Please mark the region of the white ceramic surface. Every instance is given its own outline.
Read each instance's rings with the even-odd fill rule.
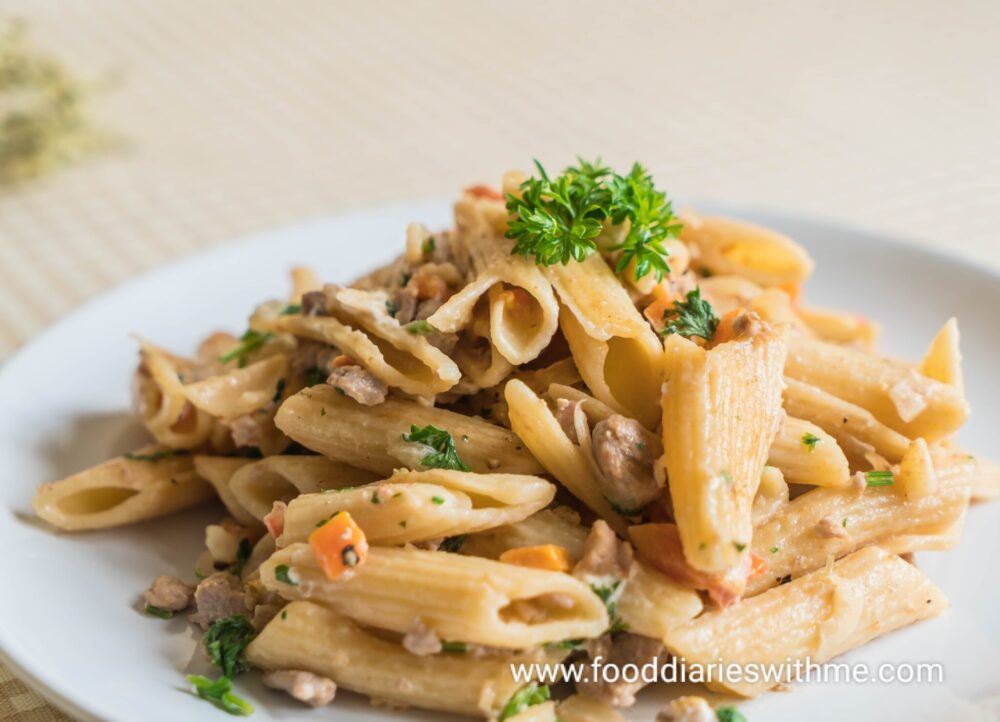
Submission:
[[[315,266],[325,279],[344,281],[400,252],[406,222],[419,219],[432,227],[449,222],[447,204],[421,204],[360,213],[261,234],[158,271],[116,289],[55,325],[0,369],[0,653],[21,676],[64,709],[82,719],[121,722],[220,722],[222,713],[185,692],[184,671],[206,671],[195,661],[196,640],[183,620],[160,621],[140,613],[140,593],[157,573],[186,573],[201,545],[201,529],[219,510],[208,508],[128,529],[72,536],[53,533],[33,520],[29,504],[35,487],[133,447],[143,436],[129,416],[128,386],[136,358],[132,331],[183,353],[210,329],[243,330],[248,312],[263,298],[283,296],[287,291],[286,269],[301,262]],[[893,634],[845,657],[850,661],[939,661],[945,664],[946,683],[936,685],[807,685],[739,705],[751,722],[850,719],[856,722],[883,721],[887,712],[907,721],[994,722],[1000,719],[1000,585],[994,557],[1000,545],[1000,507],[972,508],[960,548],[947,554],[920,554],[919,565],[946,591],[954,606],[939,618]],[[968,389],[975,413],[960,438],[974,452],[998,456],[994,431],[1000,427],[1000,385],[997,381],[999,279],[975,268],[869,233],[781,214],[739,213],[787,232],[813,252],[819,266],[806,294],[810,302],[852,308],[884,322],[884,349],[901,356],[918,358],[941,323],[953,314],[961,320]],[[299,707],[245,675],[237,685],[256,705],[256,721],[336,719],[342,722],[440,719],[440,715],[378,710],[351,694],[341,694],[332,710],[314,712]],[[644,694],[629,719],[650,721],[666,695],[656,691]]]

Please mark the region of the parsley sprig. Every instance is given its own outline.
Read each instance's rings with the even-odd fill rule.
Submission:
[[[248,702],[232,692],[232,681],[227,677],[223,676],[214,681],[206,677],[198,675],[187,675],[187,681],[193,686],[196,693],[201,698],[210,702],[220,709],[232,715],[241,716],[250,716],[254,710]]]
[[[666,335],[677,334],[687,337],[699,336],[707,341],[712,339],[719,324],[719,320],[709,302],[701,298],[700,287],[696,287],[686,294],[686,300],[675,302],[673,306],[665,311],[663,318],[665,325],[660,334]]]
[[[534,161],[539,176],[530,178],[520,186],[521,195],[506,194],[507,209],[516,216],[509,224],[506,236],[516,241],[512,253],[525,256],[533,256],[538,264],[545,266],[583,260],[597,250],[596,241],[607,221],[614,225],[630,222],[626,237],[611,249],[623,251],[615,270],[620,272],[633,262],[636,280],[653,271],[659,281],[669,270],[663,240],[676,237],[681,227],[665,194],[654,187],[652,176],[637,162],[626,176],[619,175],[598,161],[591,163],[578,158],[578,165],[568,167],[556,178],[550,177],[540,162]]]
[[[215,621],[204,636],[202,641],[210,659],[215,666],[220,668],[225,676],[231,678],[249,669],[245,656],[245,649],[256,634],[250,622],[243,615],[232,615]]]
[[[423,427],[411,425],[410,434],[403,434],[403,439],[408,442],[418,443],[428,447],[432,450],[421,459],[421,463],[424,467],[456,470],[463,471],[471,471],[459,456],[453,437],[449,432],[430,425]]]
[[[225,364],[235,359],[238,361],[238,365],[241,369],[247,365],[250,354],[262,347],[265,343],[274,336],[269,332],[259,332],[249,328],[240,338],[240,343],[228,352],[219,357],[219,362]]]

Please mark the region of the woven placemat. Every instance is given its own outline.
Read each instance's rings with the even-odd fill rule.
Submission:
[[[34,40],[86,77],[110,73],[121,79],[98,99],[98,120],[125,139],[120,149],[22,189],[0,191],[0,360],[58,317],[125,278],[246,232],[366,205],[452,195],[461,185],[496,180],[507,167],[527,167],[535,155],[557,168],[578,153],[601,156],[619,167],[641,159],[667,189],[682,195],[794,210],[903,234],[1000,269],[1000,133],[1000,95],[992,91],[1000,72],[1000,3],[887,0],[724,2],[457,1],[339,2],[316,0],[223,3],[114,0],[0,1],[0,15],[25,17]],[[0,669],[0,722],[64,719]]]

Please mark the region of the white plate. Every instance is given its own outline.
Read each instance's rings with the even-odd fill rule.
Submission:
[[[114,290],[55,325],[0,369],[0,550],[0,649],[5,662],[54,702],[82,720],[220,722],[222,713],[185,692],[184,671],[205,668],[192,662],[197,642],[183,620],[160,621],[140,613],[140,593],[157,573],[189,574],[204,524],[219,512],[210,508],[122,530],[71,536],[52,533],[32,520],[30,502],[36,485],[65,475],[134,447],[142,437],[129,415],[128,385],[136,359],[132,331],[175,350],[189,351],[206,332],[221,328],[239,332],[257,301],[287,293],[286,269],[299,262],[314,265],[325,279],[345,281],[401,251],[406,222],[419,219],[434,228],[450,221],[447,204],[422,204],[365,212],[258,235],[160,270]],[[920,554],[919,564],[947,593],[954,606],[937,619],[894,633],[845,658],[869,663],[941,661],[946,667],[945,685],[808,685],[740,705],[751,722],[814,719],[883,720],[890,703],[896,719],[966,722],[1000,720],[1000,666],[1000,581],[995,562],[1000,543],[999,506],[972,509],[960,548],[947,554]],[[918,359],[942,322],[953,314],[961,319],[968,388],[975,412],[961,439],[971,450],[996,455],[995,434],[1000,425],[1000,386],[997,382],[997,311],[1000,307],[1000,279],[974,268],[870,233],[781,215],[740,213],[789,233],[813,252],[819,268],[807,291],[810,302],[856,309],[884,322],[884,347],[894,354]],[[248,674],[237,685],[256,704],[256,721],[329,719],[331,712],[312,712],[264,689]],[[441,716],[379,711],[353,695],[343,694],[336,702],[336,719],[346,722],[437,718]],[[631,718],[651,721],[664,693],[645,693]]]

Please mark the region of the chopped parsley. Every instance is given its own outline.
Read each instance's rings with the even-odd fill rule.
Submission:
[[[282,610],[281,614],[280,616],[282,621],[285,621],[287,618],[287,610]]]
[[[241,576],[245,564],[251,554],[252,548],[249,538],[245,537],[240,540],[235,560],[233,564],[229,567],[229,572],[237,577]]]
[[[389,316],[395,318],[399,310],[399,305],[395,302],[391,300],[385,300],[385,306],[386,310]]]
[[[174,616],[174,612],[163,608],[148,604],[145,605],[145,614],[163,619],[170,619]]]
[[[185,455],[191,452],[185,449],[168,449],[148,454],[136,453],[126,453],[122,455],[125,459],[133,461],[154,462],[173,456]]]
[[[421,465],[425,467],[456,470],[469,472],[470,468],[464,463],[458,454],[453,437],[449,432],[430,425],[423,427],[411,425],[410,434],[403,434],[403,439],[409,442],[418,443],[433,449],[421,459]]]
[[[849,517],[845,517],[842,521],[842,526],[843,528],[847,528],[849,520]]]
[[[778,546],[774,546],[770,547],[769,551],[773,554],[777,553],[780,549]]]
[[[272,400],[273,403],[277,403],[281,401],[286,386],[286,382],[285,378],[279,378],[276,384],[276,391],[274,396]]]
[[[735,542],[734,540],[733,544],[736,550],[741,553],[746,549],[747,545],[745,543]]]
[[[316,366],[312,366],[307,369],[304,374],[304,379],[305,385],[309,387],[325,383],[329,375],[327,371]]]
[[[633,261],[636,280],[653,271],[659,281],[669,270],[663,241],[675,237],[681,228],[664,193],[656,189],[648,172],[636,162],[626,176],[619,175],[598,161],[590,163],[578,158],[578,166],[567,167],[559,177],[551,178],[539,161],[534,161],[539,176],[530,178],[520,185],[521,196],[506,194],[507,210],[517,215],[509,224],[506,236],[516,241],[512,253],[525,256],[533,256],[539,265],[568,264],[570,260],[582,261],[597,250],[595,239],[601,234],[606,222],[619,226],[629,221],[628,231],[624,239],[610,250],[623,251],[615,270],[620,273]]]
[[[237,614],[220,619],[213,623],[204,636],[202,642],[208,655],[214,666],[220,668],[225,676],[231,678],[249,669],[244,650],[257,633],[246,617]]]
[[[246,701],[232,692],[232,683],[230,679],[224,676],[214,681],[203,676],[197,675],[187,675],[186,679],[193,686],[196,693],[200,698],[210,702],[220,709],[232,715],[239,716],[250,716],[255,709]]]
[[[227,353],[219,357],[219,362],[224,364],[234,360],[238,360],[238,365],[241,369],[246,366],[248,362],[249,355],[260,348],[269,340],[274,336],[269,332],[259,332],[249,328],[242,336],[239,344]]]
[[[464,653],[468,651],[468,647],[466,643],[460,642],[450,642],[446,641],[442,643],[442,651],[452,653]]]
[[[719,324],[719,320],[709,302],[700,297],[700,287],[696,287],[686,294],[686,300],[676,302],[664,312],[663,319],[665,324],[661,334],[666,335],[677,334],[687,337],[701,337],[707,341],[712,339]]]
[[[811,433],[807,432],[801,437],[801,443],[807,448],[810,453],[814,451],[816,445],[821,439]]]
[[[406,324],[403,327],[407,332],[413,335],[428,335],[438,332],[427,320],[417,320]]]
[[[865,472],[866,483],[868,487],[877,487],[890,486],[894,484],[894,476],[892,471],[888,470],[882,471],[871,471]]]
[[[617,602],[623,588],[624,581],[620,580],[610,585],[591,585],[591,589],[601,600],[605,604],[610,622],[608,632],[624,631],[628,629],[628,624],[618,617],[616,612]]]
[[[400,527],[405,529],[407,526],[407,522],[406,520],[402,520],[398,522],[398,524]]]
[[[503,722],[518,714],[529,707],[542,703],[550,699],[550,692],[547,685],[539,685],[535,683],[531,683],[517,691],[510,699],[504,707],[497,718],[498,722]]]
[[[424,255],[429,255],[435,251],[436,247],[436,243],[433,237],[429,237],[428,239],[423,242],[421,248]]]
[[[326,411],[325,407],[321,407],[320,414],[319,414],[321,417],[326,415]]]
[[[441,551],[452,553],[458,553],[467,539],[467,535],[463,535],[459,535],[448,537],[442,541],[438,548]]]
[[[299,314],[301,311],[301,304],[288,304],[280,313],[280,315],[290,315]]]
[[[275,569],[275,577],[277,581],[293,586],[297,586],[299,584],[290,577],[290,568],[286,565],[282,564],[277,566]]]
[[[373,493],[370,500],[372,504],[381,504],[381,499],[377,490],[373,492]]]
[[[715,710],[718,722],[747,722],[747,718],[733,706],[723,706],[725,707],[720,707]]]
[[[436,495],[432,496],[431,500],[434,505],[442,505],[445,503],[445,499],[440,496]]]
[[[575,650],[582,647],[584,640],[582,639],[567,639],[561,641],[550,643],[545,646],[549,646],[561,649]]]

